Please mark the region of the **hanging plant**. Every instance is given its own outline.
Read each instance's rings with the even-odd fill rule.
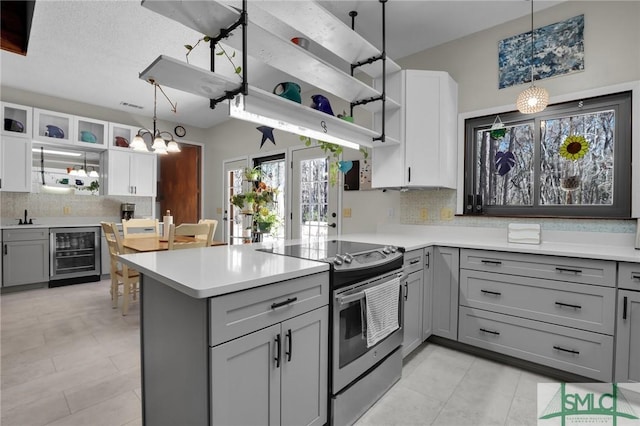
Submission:
[[[511,151],[502,152],[498,151],[495,156],[495,166],[497,171],[500,176],[505,176],[516,164],[515,155]]]
[[[340,156],[343,151],[343,147],[340,145],[318,140],[317,142],[318,146],[322,149],[324,153],[334,158],[329,163],[329,183],[332,187],[338,183],[338,174],[341,170],[344,174],[354,165],[350,162],[345,161],[343,162],[339,160]],[[308,147],[312,145],[311,137],[301,136],[298,138]],[[368,159],[368,151],[364,148],[360,147],[359,151],[363,154],[364,159]],[[349,163],[351,163],[351,167],[349,167]]]
[[[220,50],[215,53],[216,56],[220,56],[224,55],[233,67],[235,74],[239,76],[242,71],[242,67],[236,65],[233,59],[236,55],[235,50],[230,56],[228,53],[224,48],[224,47],[218,44],[216,48]],[[195,45],[191,45],[187,44],[183,46],[188,50],[185,56],[188,64],[189,62],[189,55],[202,41],[206,42],[210,42],[211,38],[208,36],[204,36],[197,41]]]
[[[490,131],[490,135],[492,139],[499,139],[505,136],[507,130],[505,129],[507,128],[497,128],[499,129],[494,129]]]
[[[574,161],[583,158],[589,150],[589,143],[584,136],[580,135],[571,135],[566,138],[562,144],[559,149],[559,155],[568,160]]]

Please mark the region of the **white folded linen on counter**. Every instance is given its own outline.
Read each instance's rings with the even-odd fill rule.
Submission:
[[[399,314],[399,292],[400,278],[395,278],[383,284],[364,290],[364,296],[366,315],[366,333],[367,347],[373,346],[394,331],[399,328],[399,324],[398,320]]]

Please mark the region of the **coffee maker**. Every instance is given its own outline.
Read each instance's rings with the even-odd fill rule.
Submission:
[[[124,220],[128,220],[134,218],[135,208],[135,204],[133,203],[122,203],[121,206],[121,219]]]

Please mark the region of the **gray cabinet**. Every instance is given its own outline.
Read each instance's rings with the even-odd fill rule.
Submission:
[[[322,425],[326,422],[327,400],[327,389],[326,382],[328,363],[327,353],[328,307],[318,309],[212,348],[211,389],[212,423],[216,425]]]
[[[457,340],[458,334],[458,301],[460,252],[458,248],[446,247],[435,247],[433,251],[433,275],[432,334],[441,337]]]
[[[402,352],[404,358],[422,343],[423,311],[423,290],[424,278],[423,274],[424,256],[423,250],[419,249],[405,253],[404,268],[404,272],[409,275],[404,285],[404,336],[402,346]]]
[[[423,280],[423,324],[422,329],[423,335],[422,339],[423,341],[429,338],[432,333],[432,322],[433,300],[433,259],[434,247],[428,247],[424,249],[424,255],[425,263],[424,261]]]
[[[141,312],[143,412],[145,424],[162,425],[190,424],[231,425],[323,425],[327,423],[328,381],[328,322],[329,282],[328,271],[207,299],[194,299],[164,285],[147,275],[143,275],[141,297],[144,308]]]
[[[619,263],[618,287],[619,285],[618,297],[616,347],[615,382],[640,382],[640,264]]]
[[[7,192],[31,192],[31,171],[32,155],[31,148],[32,144],[30,139],[26,139],[22,137],[16,137],[3,135],[0,139],[0,190]]]
[[[608,261],[465,249],[460,251],[460,298],[459,341],[598,380],[611,381],[613,377],[613,348],[615,325],[615,290],[616,262]]]
[[[49,233],[48,228],[32,228],[30,229],[11,229],[2,231],[3,250],[2,285],[5,287],[28,284],[40,283],[49,281]]]

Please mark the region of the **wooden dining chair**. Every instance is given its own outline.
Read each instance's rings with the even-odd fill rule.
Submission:
[[[212,238],[212,229],[210,225],[205,223],[197,224],[184,223],[177,226],[173,224],[169,225],[168,244],[168,250],[184,249],[202,247],[206,247],[209,245]],[[199,235],[207,235],[207,239],[200,239],[196,237]],[[192,237],[189,241],[179,237]]]
[[[119,286],[123,287],[122,293],[123,297],[122,312],[122,316],[127,315],[128,311],[130,298],[137,299],[137,294],[139,290],[139,272],[118,261],[117,256],[124,253],[122,239],[115,223],[105,222],[100,222],[109,248],[110,258],[111,292],[112,308],[118,308]]]
[[[125,238],[135,238],[142,237],[159,236],[159,223],[158,219],[147,219],[137,218],[135,219],[123,220],[122,225],[123,233]]]
[[[211,245],[213,240],[218,223],[218,221],[213,219],[200,219],[198,223],[206,223],[210,225],[211,229],[210,236],[211,237],[207,239],[207,245]],[[208,236],[204,235],[200,235],[196,237],[199,238],[205,238]]]

